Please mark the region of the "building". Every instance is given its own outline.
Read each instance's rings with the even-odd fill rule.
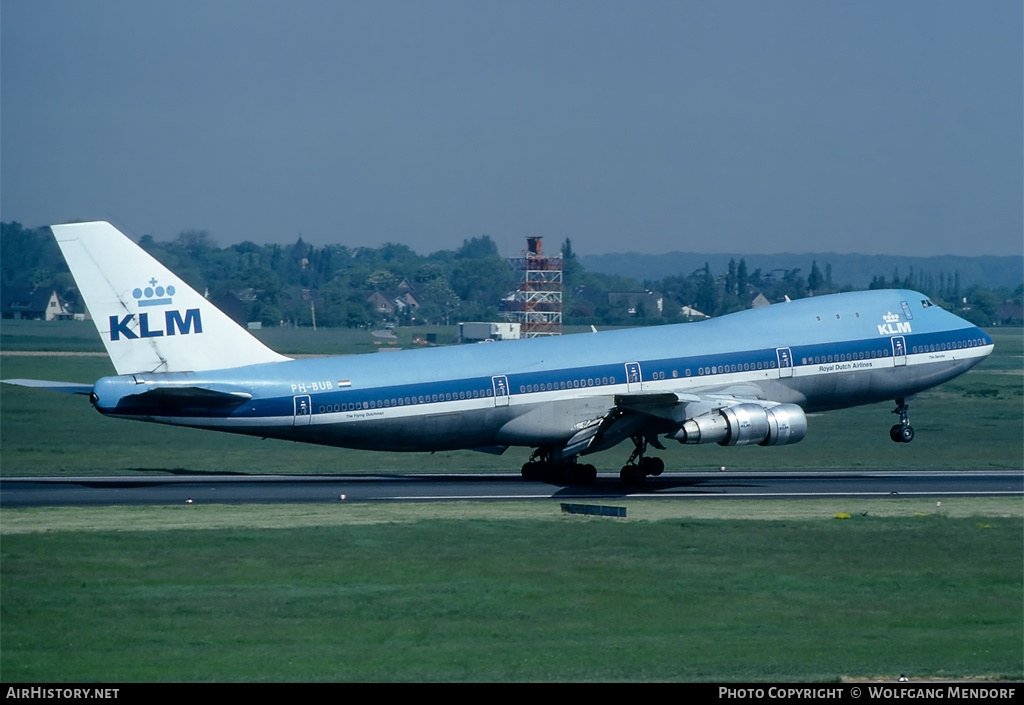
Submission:
[[[374,291],[366,300],[370,303],[377,314],[387,318],[398,316],[414,311],[420,307],[420,302],[414,291],[404,279],[397,287],[389,291]]]
[[[0,292],[0,313],[3,319],[14,320],[44,320],[49,321],[63,319],[69,319],[73,317],[66,303],[53,287],[5,287]]]

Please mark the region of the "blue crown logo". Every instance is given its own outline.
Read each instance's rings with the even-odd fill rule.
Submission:
[[[154,277],[149,282],[149,286],[143,288],[135,288],[132,293],[133,297],[137,300],[140,307],[145,307],[171,304],[175,289],[172,285],[165,287],[156,285],[158,280]]]

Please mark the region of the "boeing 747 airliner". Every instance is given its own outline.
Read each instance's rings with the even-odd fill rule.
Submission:
[[[663,460],[646,454],[649,446],[663,449],[661,438],[687,443],[784,445],[798,442],[807,434],[807,413],[895,399],[899,422],[889,430],[892,441],[909,443],[915,435],[908,418],[908,403],[915,394],[963,374],[992,352],[993,340],[981,329],[933,304],[926,296],[909,290],[882,290],[815,297],[737,313],[698,323],[368,355],[293,360],[270,350],[107,222],[86,222],[51,227],[118,374],[88,385],[32,380],[4,380],[10,383],[89,395],[97,411],[108,416],[358,449],[416,451],[475,449],[499,452],[512,445],[535,449],[522,471],[524,478],[590,482],[597,471],[577,458],[631,440],[634,448],[619,476],[629,483],[663,472]]]

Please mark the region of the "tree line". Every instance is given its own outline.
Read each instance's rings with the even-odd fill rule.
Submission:
[[[404,244],[388,243],[379,247],[311,246],[300,238],[290,245],[244,242],[220,248],[207,231],[189,230],[164,243],[144,234],[138,244],[198,291],[215,302],[228,295],[236,297],[248,320],[272,325],[369,327],[384,324],[445,324],[474,320],[501,320],[503,300],[517,287],[516,276],[487,234],[463,240],[461,248],[420,255]],[[759,294],[771,303],[851,289],[833,280],[830,264],[814,262],[806,274],[800,268],[748,271],[745,259],[731,259],[725,272],[713,272],[706,263],[689,272],[647,281],[587,271],[575,255],[570,238],[561,243],[563,263],[563,318],[565,324],[644,325],[688,320],[684,305],[712,317],[748,308]],[[73,280],[48,228],[27,228],[12,222],[0,224],[0,283],[4,286],[53,286],[77,311],[83,310]],[[869,288],[912,288],[928,295],[937,303],[985,326],[994,322],[998,306],[1009,299],[1020,303],[1024,284],[1015,291],[962,286],[957,273],[921,274],[893,272],[875,277]],[[418,304],[383,313],[370,300],[375,291],[390,300],[409,292]],[[615,296],[624,292],[639,294],[631,297]]]

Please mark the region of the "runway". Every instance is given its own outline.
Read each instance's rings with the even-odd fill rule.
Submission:
[[[136,505],[170,505],[188,503],[244,504],[249,503],[314,503],[339,502],[545,500],[591,499],[710,500],[718,498],[782,499],[834,497],[888,497],[1024,496],[1024,472],[1016,470],[996,471],[891,472],[887,471],[668,473],[639,485],[623,485],[616,475],[601,475],[594,484],[565,486],[525,481],[517,474],[266,476],[211,475],[163,475],[159,477],[131,477],[9,478],[0,480],[0,507]]]

